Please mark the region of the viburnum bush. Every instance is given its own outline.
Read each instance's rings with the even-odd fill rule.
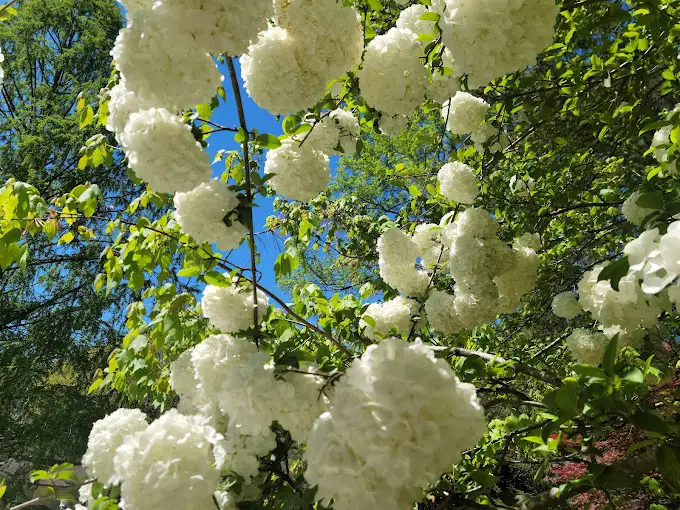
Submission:
[[[111,208],[96,183],[82,182],[64,197],[41,197],[38,189],[11,178],[0,191],[0,268],[27,270],[33,239],[44,237],[67,248],[74,243],[101,242],[101,273],[92,284],[102,294],[127,285],[137,298],[127,307],[126,334],[95,374],[90,391],[117,391],[122,408],[94,424],[82,462],[88,476],[76,478],[68,464],[31,474],[43,498],[69,499],[80,487],[78,509],[343,509],[556,508],[563,504],[583,505],[590,494],[597,509],[639,501],[658,509],[680,505],[680,395],[677,384],[680,289],[680,190],[675,163],[680,140],[679,8],[671,1],[437,0],[125,0],[126,23],[111,50],[114,72],[94,106],[81,97],[74,108],[82,128],[98,130],[81,150],[79,168],[126,160],[130,179],[148,185],[123,211]],[[245,95],[281,122],[282,136],[260,132],[246,114]],[[262,235],[283,241],[273,265],[263,258]],[[276,213],[258,226],[252,210],[273,196]],[[238,265],[232,252],[240,247],[249,254],[247,265]],[[265,287],[262,274],[274,273],[280,290]],[[211,120],[218,109],[229,112],[227,126]],[[239,151],[220,146],[224,135],[233,137]],[[630,436],[623,450],[610,440]],[[213,179],[218,162],[225,170]]]

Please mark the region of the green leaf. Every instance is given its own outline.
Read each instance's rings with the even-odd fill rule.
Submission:
[[[60,238],[57,243],[58,245],[63,244],[68,244],[72,242],[74,238],[75,237],[73,231],[69,231],[60,237]]]
[[[607,280],[610,281],[612,288],[617,291],[619,290],[619,283],[622,278],[626,276],[630,267],[629,264],[628,257],[625,256],[607,265],[600,273],[598,277],[598,281],[603,281]]]
[[[422,192],[413,184],[408,188],[410,194],[415,198],[422,196]]]
[[[634,203],[640,207],[649,209],[660,210],[663,208],[664,198],[664,193],[661,191],[654,191],[641,194]]]
[[[256,143],[261,147],[267,149],[275,149],[281,146],[281,142],[276,136],[269,134],[263,134],[256,137]]]
[[[668,425],[662,418],[655,414],[650,412],[639,412],[632,415],[630,420],[632,424],[640,428],[660,434],[665,435],[668,433]]]
[[[282,123],[282,126],[285,134],[292,135],[297,127],[301,124],[301,118],[297,115],[290,115],[285,117]]]
[[[680,493],[680,463],[678,451],[668,446],[664,445],[657,450],[656,458],[659,470],[664,480],[676,493]]]
[[[381,4],[380,0],[367,0],[370,7],[373,11],[381,11],[383,8],[382,4]]]
[[[246,141],[247,139],[247,134],[243,128],[239,128],[238,132],[234,136],[234,141],[238,143],[242,143]]]
[[[635,383],[640,384],[644,383],[644,379],[643,372],[639,368],[635,367],[629,367],[622,376],[622,379]]]
[[[618,351],[618,335],[615,335],[608,344],[605,351],[602,364],[604,370],[607,375],[612,376],[614,375],[615,371],[614,371],[616,359]]]
[[[434,12],[427,12],[423,14],[422,14],[419,19],[421,21],[430,21],[437,22],[440,20],[440,16],[438,13]]]
[[[646,132],[654,130],[657,130],[661,128],[672,124],[672,121],[668,120],[659,120],[661,121],[656,121],[646,125],[641,129],[639,133],[640,135]]]
[[[80,130],[88,126],[92,123],[94,117],[94,113],[91,105],[87,105],[80,113],[79,118],[79,124]]]
[[[190,267],[185,267],[179,271],[178,270],[177,276],[190,277],[197,276],[201,274],[201,268],[197,266],[188,266]]]

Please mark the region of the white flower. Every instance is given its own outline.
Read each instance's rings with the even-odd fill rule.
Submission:
[[[216,54],[223,53],[232,57],[243,54],[250,43],[257,38],[258,33],[267,29],[267,19],[274,14],[274,7],[271,0],[249,0],[245,2],[241,0],[191,0],[173,1],[163,0],[154,6],[154,15],[162,18],[166,30],[191,36],[197,48]]]
[[[392,228],[383,233],[378,240],[377,247],[379,258],[380,277],[389,285],[408,296],[419,296],[424,294],[429,286],[430,278],[425,271],[418,270],[415,266],[419,253],[418,246],[414,243],[413,238],[397,228]]]
[[[472,133],[471,139],[475,146],[475,148],[478,152],[483,153],[487,150],[491,153],[495,153],[503,150],[509,145],[509,140],[506,134],[502,132],[499,133],[499,129],[485,121],[479,126],[477,130]],[[490,140],[496,138],[496,140],[485,148],[485,144]]]
[[[648,255],[643,271],[643,277],[642,290],[647,294],[656,294],[660,292],[680,275],[680,221],[676,221],[669,226],[667,232],[658,241],[658,249]]]
[[[455,134],[466,134],[476,132],[482,124],[489,109],[489,104],[482,99],[476,97],[466,92],[457,92],[452,98],[444,103],[442,109],[442,116],[447,123],[447,129]]]
[[[285,392],[285,399],[282,403],[281,409],[277,417],[278,423],[291,433],[292,438],[300,443],[306,443],[309,433],[318,417],[328,410],[329,403],[328,398],[322,393],[326,382],[324,378],[311,374],[307,375],[296,372],[287,372],[279,383],[286,385]],[[313,372],[313,367],[306,367],[308,371]]]
[[[172,193],[176,191],[189,191],[203,182],[210,180],[211,172],[209,156],[194,139],[190,127],[182,122],[182,119],[163,109],[152,108],[131,114],[121,138],[121,142],[129,160],[129,164],[137,176],[147,181],[153,191],[164,193]]]
[[[513,246],[515,249],[528,248],[537,252],[541,249],[541,241],[539,233],[524,233],[513,241]]]
[[[358,122],[352,113],[341,109],[336,109],[326,115],[316,123],[311,131],[294,137],[299,142],[303,142],[312,146],[317,150],[329,155],[340,155],[344,154],[350,156],[355,153],[360,132],[360,127]]]
[[[413,32],[395,27],[373,39],[366,48],[363,65],[357,76],[359,80],[362,98],[372,107],[390,116],[397,115],[411,115],[424,99],[428,82],[426,70],[420,59],[422,52],[421,46],[417,41]]]
[[[166,26],[163,16],[156,15],[155,10],[137,11],[128,27],[120,31],[111,54],[124,78],[128,89],[134,92],[142,103],[166,108],[174,113],[192,108],[197,104],[210,102],[222,80],[221,76],[213,60],[206,50],[196,46],[194,39],[189,33]]]
[[[204,316],[209,319],[213,326],[225,333],[241,331],[253,326],[253,313],[254,303],[252,289],[248,286],[239,286],[233,283],[227,287],[208,285],[204,289],[201,303]],[[264,293],[260,291],[257,294],[257,306],[259,318],[263,317],[268,305],[268,299]]]
[[[444,272],[448,272],[448,267],[449,249],[442,244],[442,227],[434,224],[418,224],[412,238],[418,249],[418,254],[422,265],[426,270],[438,265]]]
[[[605,335],[601,333],[593,333],[585,329],[577,328],[571,334],[565,341],[572,355],[578,362],[587,364],[596,365],[601,363],[607,346],[609,341]]]
[[[83,457],[82,462],[90,476],[97,478],[99,482],[109,485],[116,482],[115,478],[114,458],[116,450],[124,441],[128,437],[148,427],[145,414],[136,409],[118,409],[104,418],[95,422],[89,435],[87,451]]]
[[[571,319],[582,313],[583,309],[578,302],[576,293],[570,292],[563,292],[555,296],[552,302],[552,309],[556,316],[564,318]]]
[[[299,40],[298,60],[300,65],[321,76],[326,83],[354,69],[360,64],[364,47],[363,24],[358,12],[353,7],[343,5],[343,2],[335,0],[276,0],[277,24],[288,31],[292,36]]]
[[[408,343],[396,338],[389,338],[367,348],[361,359],[356,360],[337,384],[333,396],[332,409],[317,420],[310,435],[304,457],[309,464],[305,476],[310,485],[318,485],[317,497],[324,502],[335,499],[334,508],[341,510],[377,508],[408,509],[421,497],[422,487],[436,482],[444,472],[449,472],[460,459],[462,451],[473,446],[483,436],[486,426],[483,409],[477,400],[474,386],[460,382],[446,361],[436,359],[431,349],[419,342]]]
[[[304,40],[299,41],[281,27],[272,27],[259,34],[257,41],[248,48],[248,52],[241,57],[241,74],[247,92],[258,105],[275,115],[287,114],[311,107],[325,95],[327,78],[302,67],[297,56],[299,50],[304,44]]]
[[[216,466],[221,470],[232,471],[242,476],[247,484],[258,475],[260,462],[259,458],[265,456],[276,447],[276,437],[273,431],[265,429],[256,434],[245,434],[240,427],[232,424],[215,445]]]
[[[427,318],[432,328],[445,333],[454,334],[460,332],[463,328],[455,308],[455,296],[438,290],[433,290],[427,300],[424,307]]]
[[[184,233],[190,235],[198,244],[209,243],[215,243],[220,251],[227,251],[237,248],[248,233],[247,227],[238,221],[236,210],[240,203],[237,194],[229,188],[226,182],[213,179],[198,186],[192,190],[184,193],[178,192],[173,199],[176,210],[174,217]],[[224,220],[229,215],[231,225],[227,226]]]
[[[106,126],[107,130],[113,132],[117,137],[124,132],[125,127],[132,113],[147,109],[153,105],[143,103],[136,94],[128,89],[125,80],[121,78],[120,82],[109,91],[109,98],[108,109],[109,113]]]
[[[650,209],[637,205],[637,201],[642,194],[641,192],[637,191],[629,196],[624,202],[622,206],[622,212],[628,221],[634,225],[641,226],[645,218],[655,211],[655,209]]]
[[[328,156],[307,143],[300,145],[296,140],[288,139],[283,141],[281,147],[269,151],[266,156],[265,169],[266,174],[277,174],[268,181],[276,192],[291,200],[297,200],[307,202],[325,190],[330,180],[330,169]]]
[[[518,196],[523,197],[528,197],[530,193],[535,187],[535,183],[534,179],[530,177],[526,180],[524,180],[515,175],[510,179],[510,189],[512,193]]]
[[[520,70],[534,63],[538,54],[552,43],[554,26],[559,10],[552,0],[514,0],[510,3],[497,0],[433,0],[431,10],[440,14],[439,25],[442,31],[443,44],[452,52],[459,75],[468,75],[468,88],[473,89],[485,85],[490,81],[513,71]]]
[[[374,303],[369,305],[363,314],[359,324],[361,328],[364,328],[363,334],[372,340],[378,341],[387,336],[394,327],[398,333],[408,332],[412,325],[411,316],[418,312],[419,306],[416,301],[400,296],[392,300],[382,303]],[[373,324],[368,322],[363,318],[367,316],[373,319]]]
[[[407,127],[409,120],[407,116],[399,115],[391,116],[384,113],[380,116],[379,124],[380,132],[390,137],[395,137],[402,133]]]
[[[434,30],[435,22],[420,19],[422,15],[428,12],[426,5],[417,4],[409,7],[401,11],[400,15],[396,23],[397,28],[413,32],[416,37],[421,34],[433,34]]]
[[[125,502],[125,507],[137,510],[157,510],[161,508],[189,508],[203,510],[214,510],[212,495],[217,488],[220,478],[219,471],[212,466],[212,443],[215,439],[213,431],[207,427],[201,418],[184,416],[172,409],[142,431],[130,436],[118,449],[115,458],[116,472],[121,481],[121,495]]]
[[[447,199],[464,204],[473,204],[479,193],[479,186],[473,169],[469,166],[457,161],[445,164],[439,171],[438,176],[441,192]]]
[[[280,405],[282,386],[277,386],[269,356],[266,352],[258,351],[254,344],[245,339],[228,335],[211,335],[193,349],[192,358],[196,377],[204,393],[216,401],[222,413],[226,414],[239,428],[242,435],[260,436],[267,433],[272,422],[276,417]]]

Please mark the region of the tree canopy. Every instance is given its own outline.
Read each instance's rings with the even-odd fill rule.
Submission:
[[[6,69],[2,164],[6,184],[0,193],[3,275],[13,275],[3,296],[13,306],[0,357],[25,364],[0,376],[3,414],[6,399],[37,365],[47,378],[88,380],[90,397],[61,398],[59,409],[81,413],[88,403],[118,398],[121,408],[70,440],[66,456],[30,452],[46,469],[33,471],[29,481],[41,491],[37,503],[65,498],[80,486],[82,506],[94,509],[176,508],[256,509],[471,508],[676,508],[680,500],[679,348],[680,200],[676,161],[680,137],[678,45],[680,9],[669,0],[622,1],[356,0],[217,2],[125,1],[128,25],[113,43],[118,13],[109,2],[54,1],[25,3],[1,27]],[[52,22],[84,8],[88,37],[43,34],[40,13]],[[263,133],[243,107],[246,94],[281,122],[283,136]],[[41,37],[84,44],[45,65],[32,48]],[[41,405],[34,389],[27,404],[7,414],[24,418]],[[259,226],[252,211],[275,196],[273,213]],[[114,71],[106,84],[97,73],[112,47]],[[65,273],[54,257],[77,257],[82,270]],[[33,325],[17,315],[39,299],[40,313]],[[274,261],[262,255],[266,239],[282,241]],[[80,346],[58,374],[49,362]],[[66,330],[60,347],[50,339],[59,318]],[[222,132],[232,133],[239,150],[220,145]],[[37,91],[35,104],[22,100],[18,89]],[[89,476],[79,480],[70,469],[81,461]],[[274,274],[279,288],[265,287],[263,274]],[[244,265],[234,256],[239,247],[250,255]],[[72,66],[56,72],[62,59]]]

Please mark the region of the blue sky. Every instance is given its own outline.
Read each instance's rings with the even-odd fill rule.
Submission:
[[[275,259],[282,250],[282,244],[270,234],[258,235],[257,244],[261,257],[258,269],[261,273],[260,283],[265,287],[274,291],[285,299],[290,298],[277,287],[273,269]],[[248,130],[257,129],[259,133],[270,133],[278,136],[283,133],[280,121],[263,109],[256,105],[244,90],[240,74],[240,64],[235,60],[236,69],[239,79]],[[223,85],[227,95],[226,104],[221,105],[214,113],[211,120],[224,126],[233,127],[239,127],[236,105],[226,64],[220,66],[220,71],[225,77]],[[234,150],[240,150],[240,144],[235,142],[233,137],[234,133],[226,131],[209,136],[207,150],[213,159],[219,149]],[[273,214],[273,197],[265,197],[257,196],[256,203],[259,207],[254,208],[254,225],[256,233],[265,230],[265,222],[267,217]],[[244,267],[250,267],[248,245],[244,243],[230,255],[229,260],[235,264]],[[218,178],[224,170],[224,162],[218,161],[213,166],[213,175]]]

